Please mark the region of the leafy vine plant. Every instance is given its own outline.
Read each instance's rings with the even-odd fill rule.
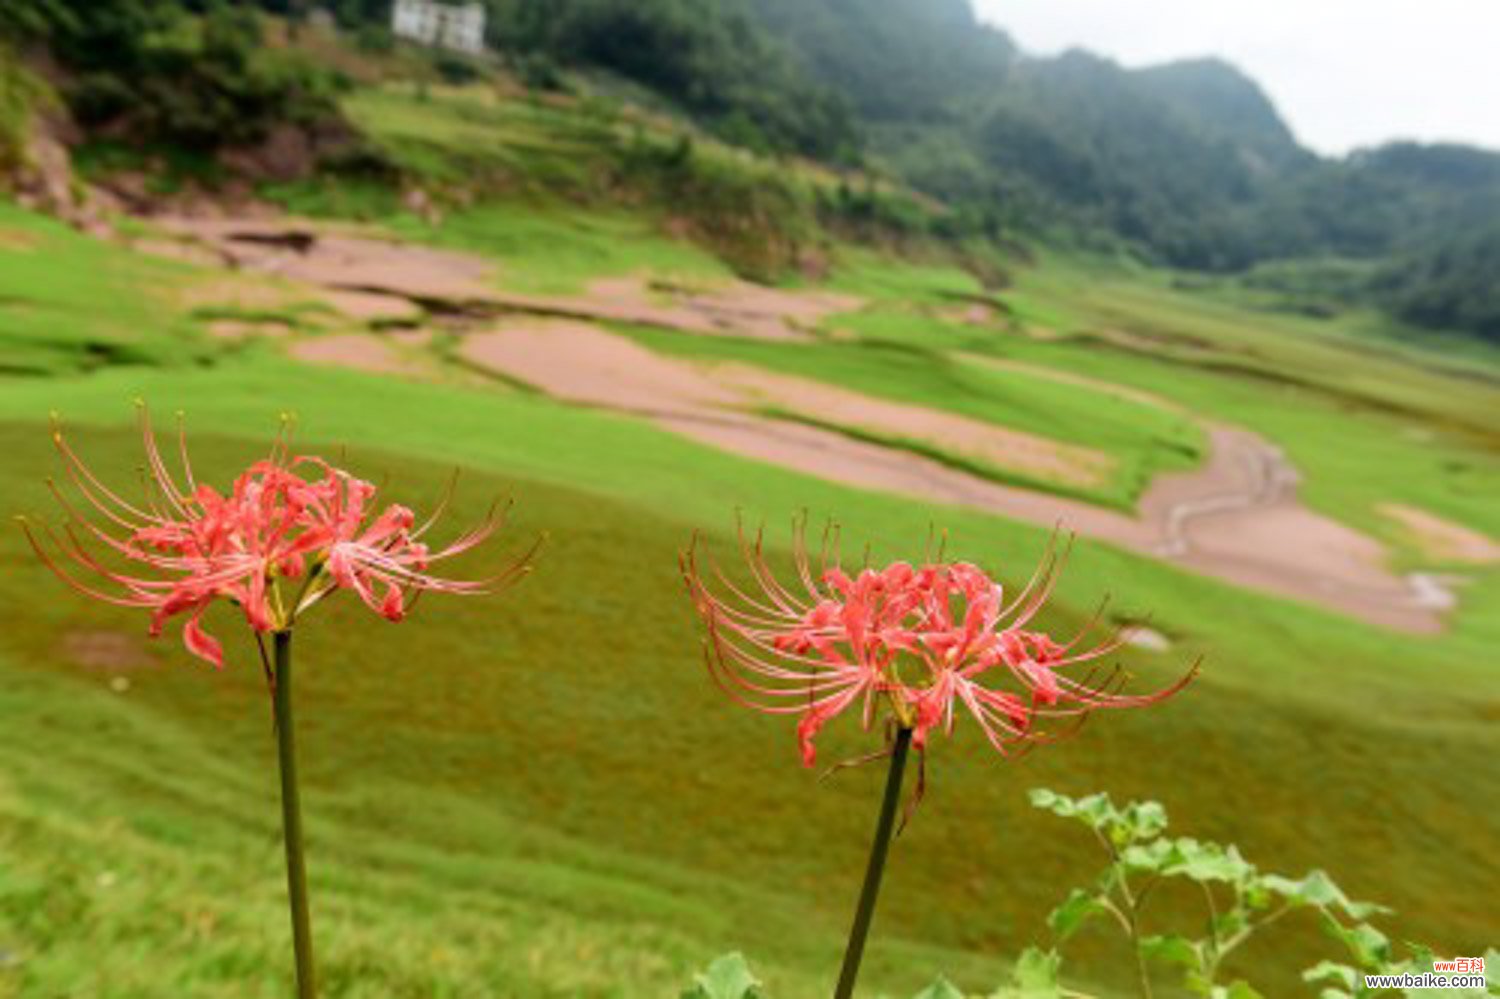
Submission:
[[[1310,914],[1342,952],[1303,971],[1302,978],[1316,999],[1357,999],[1379,995],[1427,996],[1428,990],[1368,988],[1365,976],[1417,976],[1433,970],[1434,951],[1422,945],[1406,944],[1403,955],[1370,918],[1391,912],[1382,906],[1350,899],[1324,871],[1314,870],[1299,879],[1264,872],[1244,858],[1235,846],[1168,835],[1168,815],[1161,804],[1148,800],[1116,806],[1105,793],[1076,799],[1044,789],[1034,789],[1029,796],[1034,807],[1088,827],[1097,840],[1107,863],[1091,884],[1074,889],[1048,918],[1053,947],[1026,949],[1014,963],[1010,980],[992,991],[971,996],[940,978],[913,999],[1103,999],[1097,994],[1063,984],[1063,945],[1087,924],[1098,920],[1115,926],[1131,945],[1136,990],[1148,999],[1164,984],[1176,995],[1183,991],[1209,999],[1265,999],[1266,994],[1249,981],[1225,976],[1225,960],[1258,933],[1296,911]],[[682,999],[771,999],[740,954],[719,957],[682,995]],[[1147,934],[1143,917],[1155,889],[1172,879],[1197,886],[1204,903],[1202,917],[1194,927]],[[1500,993],[1480,988],[1445,990],[1444,995],[1471,999]],[[1486,953],[1485,967],[1500,967],[1500,951]]]

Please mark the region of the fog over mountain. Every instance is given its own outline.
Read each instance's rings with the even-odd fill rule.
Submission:
[[[1500,36],[1500,5],[1459,0],[1412,3],[1401,0],[1275,0],[1202,3],[1195,0],[1153,0],[1125,5],[1108,0],[975,0],[980,20],[1007,30],[1029,51],[1052,54],[1083,46],[1135,67],[1207,54],[1225,58],[1255,77],[1274,99],[1303,141],[1325,153],[1340,153],[1397,139],[1473,143],[1500,151],[1500,116],[1494,112],[1493,95],[1500,90],[1500,65],[1494,60],[1493,41]]]

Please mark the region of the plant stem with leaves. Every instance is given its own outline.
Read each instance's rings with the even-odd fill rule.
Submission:
[[[1132,891],[1126,867],[1116,846],[1103,831],[1095,829],[1095,834],[1111,859],[1111,879],[1119,897],[1103,896],[1100,901],[1115,917],[1128,937],[1134,959],[1138,990],[1142,999],[1153,999],[1153,991],[1140,929],[1140,917],[1149,893],[1156,882],[1154,877],[1137,892]]]

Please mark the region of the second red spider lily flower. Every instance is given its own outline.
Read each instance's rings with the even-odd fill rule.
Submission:
[[[1096,710],[1142,707],[1168,698],[1192,680],[1197,666],[1162,690],[1140,695],[1122,694],[1123,673],[1094,667],[1124,643],[1121,631],[1091,646],[1092,621],[1064,644],[1031,624],[1053,593],[1064,559],[1053,544],[1021,593],[1008,600],[1001,584],[973,564],[939,561],[918,567],[902,562],[849,574],[838,566],[836,535],[826,534],[816,570],[805,545],[804,523],[794,528],[792,583],[784,583],[770,567],[760,536],[752,542],[741,532],[739,545],[751,579],[744,585],[700,558],[696,540],[683,555],[682,568],[692,600],[708,628],[708,658],[715,679],[737,702],[766,713],[799,715],[798,736],[804,766],[816,763],[815,737],[828,720],[857,706],[866,730],[882,715],[895,733],[885,750],[891,763],[866,873],[834,997],[852,996],[892,836],[906,759],[913,745],[923,753],[933,731],[951,732],[960,711],[970,714],[990,744],[1003,753],[1051,738],[1045,722],[1059,718],[1077,720]]]
[[[1117,669],[1073,675],[1119,650],[1128,635],[1123,629],[1093,645],[1086,644],[1093,622],[1065,645],[1030,624],[1050,598],[1065,558],[1053,545],[1021,593],[1008,600],[1001,585],[974,565],[958,562],[913,566],[903,561],[850,574],[837,564],[836,539],[829,533],[815,568],[800,523],[794,533],[792,583],[785,583],[771,570],[761,537],[739,539],[751,582],[744,586],[701,558],[696,542],[684,555],[683,568],[689,591],[708,628],[710,664],[719,683],[739,703],[770,714],[799,715],[798,736],[804,765],[816,763],[815,736],[829,720],[857,706],[866,729],[882,714],[913,735],[914,744],[922,749],[933,731],[952,732],[959,709],[969,713],[992,746],[1001,751],[1049,738],[1044,720],[1078,717],[1097,710],[1142,707],[1168,698],[1192,680],[1192,670],[1162,690],[1140,695],[1121,694],[1124,674]]]
[[[169,620],[186,615],[182,636],[189,651],[218,667],[223,665],[223,647],[201,624],[205,611],[219,600],[237,606],[254,632],[272,695],[282,793],[282,814],[298,998],[315,999],[316,989],[292,711],[292,630],[303,613],[338,590],[350,589],[369,607],[391,621],[402,620],[413,599],[426,591],[477,595],[524,576],[536,547],[490,578],[476,581],[440,577],[430,571],[432,564],[467,552],[486,540],[499,526],[493,512],[484,522],[441,549],[432,550],[424,539],[447,505],[448,496],[420,527],[411,509],[394,503],[380,507],[375,486],[317,457],[291,456],[288,430],[278,437],[267,458],[253,463],[222,493],[196,479],[179,431],[179,470],[171,471],[142,408],[146,464],[143,495],[132,502],[107,485],[74,453],[59,429],[53,435],[80,503],[53,486],[69,522],[60,530],[24,528],[39,556],[76,591],[110,603],[149,611],[149,634],[159,635]],[[267,656],[263,638],[272,635],[275,656]]]

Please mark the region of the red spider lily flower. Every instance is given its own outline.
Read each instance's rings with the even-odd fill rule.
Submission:
[[[530,551],[493,578],[475,581],[444,579],[427,571],[432,564],[473,549],[500,527],[495,515],[437,552],[422,540],[446,507],[449,496],[420,528],[409,508],[392,504],[376,513],[376,487],[317,457],[291,455],[289,434],[280,434],[267,457],[247,467],[225,494],[195,479],[181,428],[178,437],[180,472],[174,473],[161,453],[144,406],[141,419],[146,459],[143,498],[133,502],[100,481],[54,427],[53,437],[80,503],[48,481],[68,519],[61,531],[22,524],[37,554],[69,586],[89,597],[150,612],[149,635],[158,637],[169,620],[185,615],[183,643],[194,654],[221,668],[223,646],[203,629],[203,613],[218,599],[238,606],[256,635],[289,629],[301,613],[339,589],[353,590],[365,604],[391,621],[400,621],[414,596],[427,591],[461,594],[483,593],[529,572]],[[85,504],[97,514],[92,520],[80,511]],[[79,567],[97,581],[80,579]]]
[[[942,562],[915,567],[903,562],[850,575],[838,566],[835,536],[827,534],[815,572],[800,522],[794,534],[794,585],[781,582],[769,566],[760,536],[752,542],[741,533],[740,547],[754,586],[739,586],[715,565],[701,565],[696,542],[683,554],[682,567],[689,592],[708,629],[708,658],[714,678],[737,702],[767,713],[800,715],[798,737],[804,766],[815,765],[815,736],[828,721],[857,704],[867,730],[883,708],[921,749],[934,730],[952,733],[958,707],[967,710],[990,743],[1002,753],[1052,737],[1037,722],[1059,718],[1081,719],[1092,711],[1146,706],[1174,695],[1196,675],[1196,667],[1167,688],[1144,695],[1123,695],[1121,671],[1077,673],[1118,650],[1128,635],[1122,630],[1095,645],[1086,644],[1094,621],[1066,644],[1028,626],[1051,597],[1065,559],[1052,545],[1025,589],[1008,601],[1001,585],[973,564]]]

